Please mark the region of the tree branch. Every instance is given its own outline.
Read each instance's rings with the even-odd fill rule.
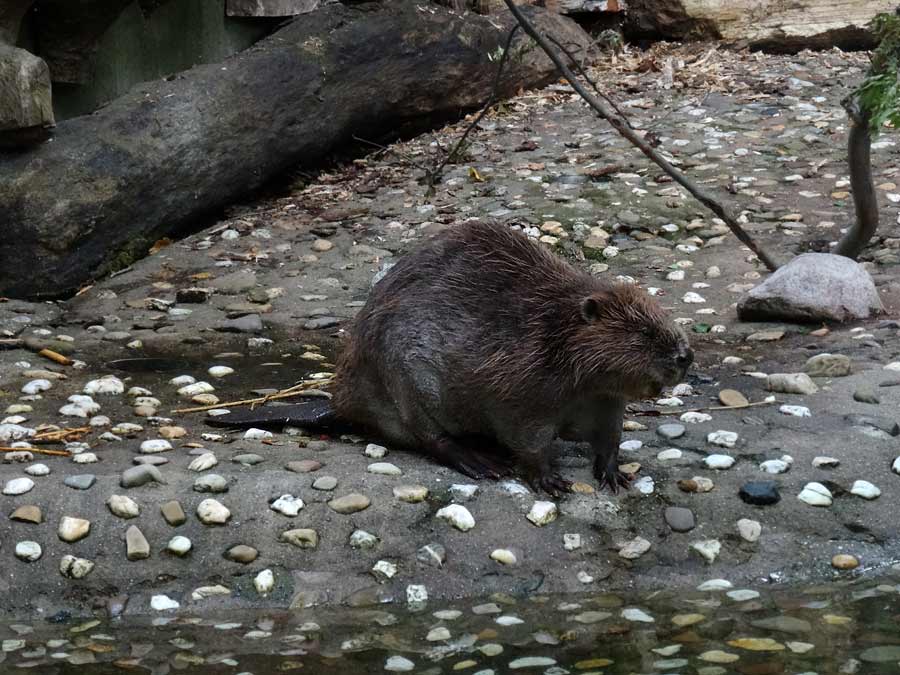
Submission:
[[[545,37],[538,32],[512,0],[503,0],[524,31],[535,41],[554,63],[575,91],[603,118],[621,135],[658,166],[676,182],[725,222],[734,235],[754,253],[770,271],[775,271],[778,266],[775,262],[750,236],[740,225],[727,207],[712,195],[703,190],[673,166],[630,127],[626,121],[612,110],[601,100],[586,90],[566,64],[554,50]]]

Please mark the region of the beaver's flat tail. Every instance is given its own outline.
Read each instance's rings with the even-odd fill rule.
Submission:
[[[222,415],[208,417],[205,422],[211,426],[243,428],[255,427],[259,428],[293,426],[316,431],[337,431],[348,426],[339,420],[328,399],[314,399],[303,403],[283,405],[268,405],[251,410],[245,409]]]

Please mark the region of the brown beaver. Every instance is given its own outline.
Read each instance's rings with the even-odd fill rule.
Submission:
[[[399,260],[375,286],[351,328],[351,339],[338,360],[331,404],[336,418],[371,431],[391,443],[427,455],[474,478],[501,476],[506,468],[502,459],[480,446],[502,446],[524,472],[531,485],[555,495],[571,485],[552,470],[549,446],[556,437],[590,442],[594,453],[594,475],[614,491],[629,481],[618,469],[618,449],[626,400],[647,398],[680,381],[694,358],[684,332],[671,322],[659,303],[635,285],[606,283],[578,270],[521,233],[503,225],[469,221],[442,232]],[[283,410],[277,420],[306,426],[317,420]],[[319,422],[334,422],[318,403]],[[229,424],[228,416],[215,422]]]

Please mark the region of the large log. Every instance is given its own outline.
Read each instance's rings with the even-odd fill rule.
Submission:
[[[222,63],[199,66],[171,79],[141,86],[94,113],[59,123],[53,140],[23,155],[0,155],[0,262],[0,295],[32,298],[65,296],[89,280],[145,254],[151,242],[213,213],[297,164],[313,165],[354,134],[369,138],[414,120],[445,119],[481,105],[488,95],[497,64],[487,57],[505,42],[512,18],[460,15],[415,0],[396,0],[370,5],[332,5],[302,17],[251,48]],[[524,50],[510,62],[501,86],[501,95],[548,83],[556,77],[554,67],[539,50]],[[535,23],[566,41],[587,46],[590,38],[569,19],[535,7],[529,11]]]
[[[774,51],[796,51],[803,48],[856,47],[872,45],[873,37],[866,24],[879,12],[893,12],[897,4],[896,0],[762,0],[628,0],[628,32],[642,36],[669,39],[718,38]]]

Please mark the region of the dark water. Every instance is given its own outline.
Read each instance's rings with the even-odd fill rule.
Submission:
[[[710,675],[898,673],[900,669],[900,572],[899,568],[879,578],[792,589],[761,588],[757,593],[745,589],[663,592],[641,597],[616,594],[523,597],[497,596],[456,603],[388,604],[366,609],[357,608],[238,611],[213,616],[191,611],[116,619],[83,617],[56,624],[43,619],[3,623],[2,672],[95,673],[143,672],[148,673],[364,673],[404,672],[427,673],[540,673],[548,675],[571,673],[692,673]]]

